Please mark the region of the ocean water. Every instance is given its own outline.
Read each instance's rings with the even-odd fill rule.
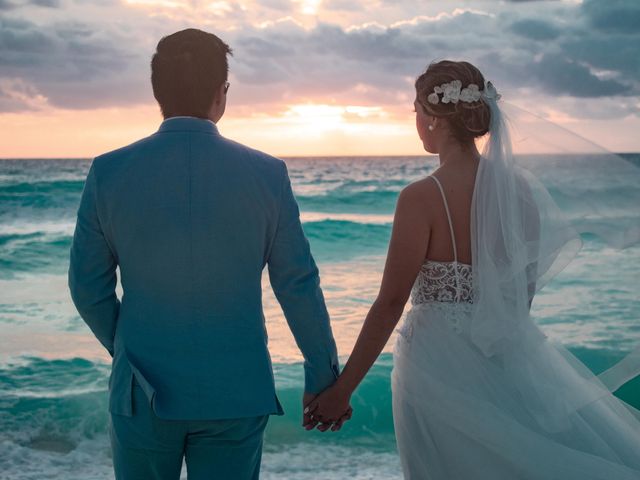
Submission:
[[[113,479],[107,432],[107,400],[108,358],[77,314],[66,291],[66,271],[77,206],[90,160],[1,160],[0,169],[0,479]],[[368,307],[377,294],[397,195],[405,185],[428,174],[437,166],[434,159],[425,157],[349,158],[298,158],[286,159],[301,211],[304,228],[321,271],[321,278],[342,360],[352,348]],[[264,301],[279,396],[287,415],[271,418],[266,434],[263,473],[264,479],[401,479],[400,466],[394,442],[390,384],[392,337],[384,352],[353,398],[354,418],[338,433],[305,432],[300,426],[302,378],[301,358],[265,277]],[[539,294],[534,303],[535,316],[551,339],[565,345],[596,373],[608,368],[640,341],[640,296],[637,281],[640,246],[615,251],[595,237],[587,236],[579,257]],[[632,182],[612,185],[603,178],[580,184],[569,174],[546,178],[552,191],[571,191],[575,197],[600,195],[603,200],[640,187]],[[640,379],[635,379],[616,392],[620,398],[640,409]],[[630,203],[627,211],[617,215],[634,215],[638,206]],[[630,161],[640,165],[640,155],[628,155]]]

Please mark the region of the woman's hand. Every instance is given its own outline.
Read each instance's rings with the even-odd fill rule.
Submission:
[[[338,382],[321,393],[305,406],[304,413],[311,421],[305,425],[306,430],[310,430],[317,427],[322,432],[326,431],[330,428],[333,431],[338,431],[342,427],[343,423],[351,418],[352,410],[350,403],[351,392],[341,389]]]

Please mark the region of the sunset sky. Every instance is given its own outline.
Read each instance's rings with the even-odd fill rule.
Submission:
[[[440,59],[469,60],[477,65],[508,101],[562,125],[616,152],[640,152],[640,2],[636,0],[496,1],[318,0],[0,0],[0,157],[90,157],[131,142],[156,130],[162,118],[151,92],[148,63],[160,37],[187,27],[197,27],[217,34],[233,47],[227,113],[218,125],[223,135],[277,155],[421,154],[422,150],[414,129],[413,82],[430,61]]]

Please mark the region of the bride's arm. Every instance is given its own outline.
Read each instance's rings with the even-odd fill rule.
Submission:
[[[349,398],[380,354],[401,316],[416,277],[425,259],[430,233],[430,224],[425,203],[425,184],[412,184],[405,188],[399,196],[394,217],[393,229],[383,276],[379,293],[366,318],[351,355],[341,375],[332,388],[328,389],[309,404],[309,410],[317,420],[327,422],[340,418],[349,405]]]

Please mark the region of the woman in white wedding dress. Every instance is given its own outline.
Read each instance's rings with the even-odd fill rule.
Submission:
[[[426,151],[440,155],[440,167],[430,176],[406,187],[399,196],[389,250],[379,295],[370,310],[353,351],[337,383],[306,406],[308,428],[338,430],[349,415],[349,398],[385,345],[400,318],[409,296],[412,303],[395,345],[392,379],[394,424],[405,479],[418,480],[585,479],[620,480],[640,479],[640,422],[637,411],[612,395],[606,385],[565,349],[549,342],[528,314],[535,292],[570,261],[580,247],[580,237],[563,217],[543,186],[514,162],[510,140],[498,105],[499,95],[473,64],[444,61],[432,64],[416,81],[416,126]],[[475,140],[489,134],[482,156],[477,149]],[[614,368],[607,379],[616,384]]]

